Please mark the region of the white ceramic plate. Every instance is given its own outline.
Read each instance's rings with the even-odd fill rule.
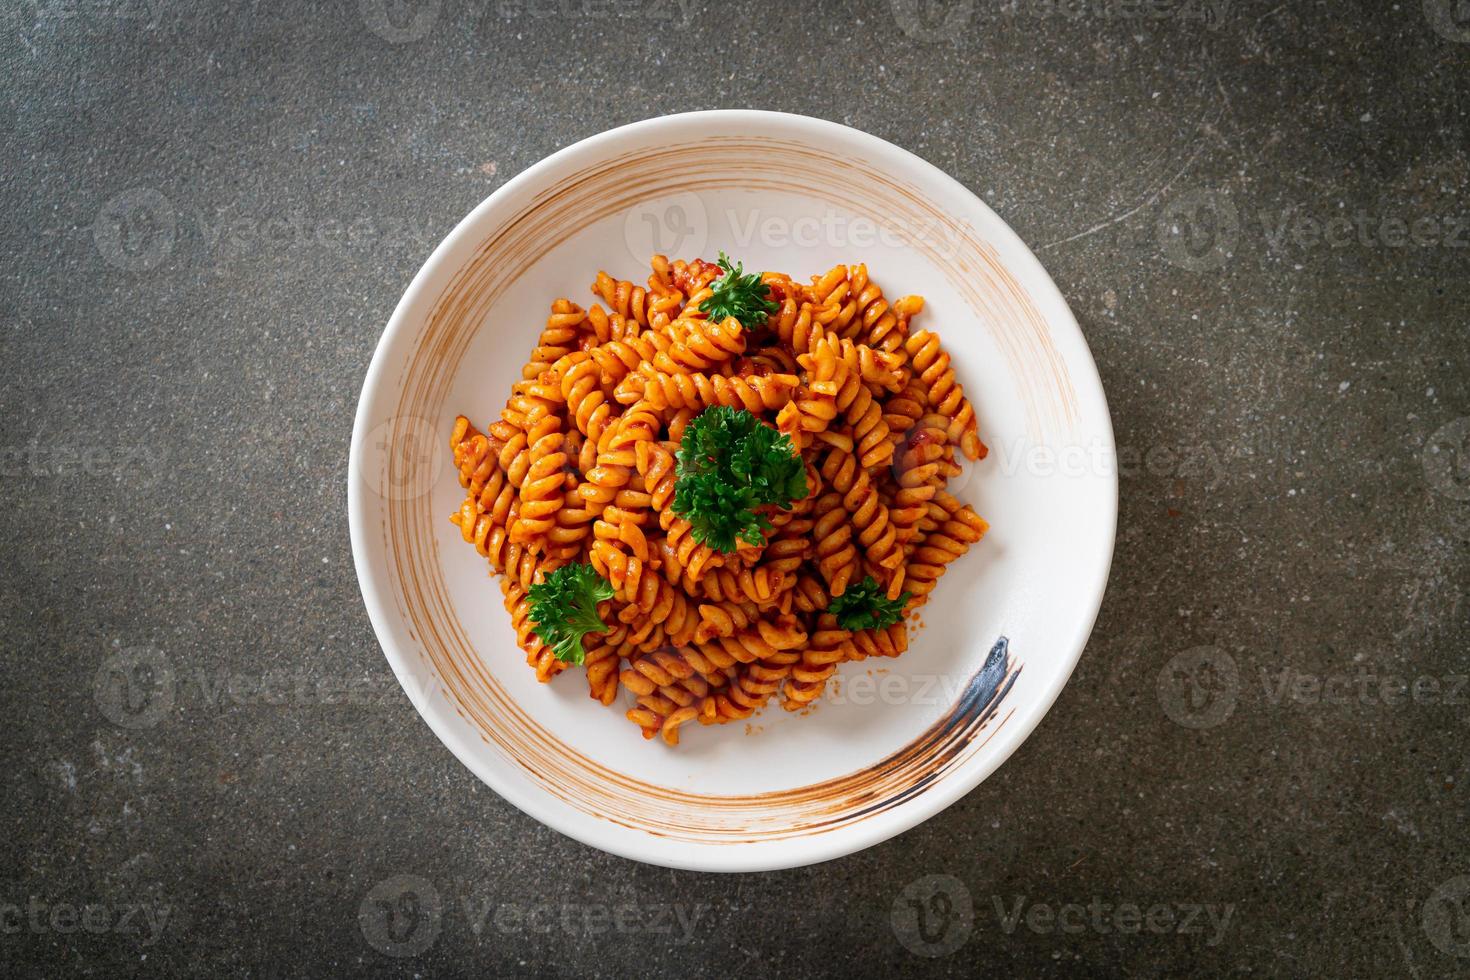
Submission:
[[[353,552],[368,612],[390,664],[425,720],[466,766],[514,805],[570,837],[632,859],[681,868],[729,871],[776,869],[826,860],[875,844],[930,817],[975,787],[1025,740],[1060,692],[1084,647],[1103,595],[1114,541],[1117,493],[1111,425],[1101,385],[1084,339],[1059,292],[1026,246],[983,202],[934,166],[878,138],[830,122],[762,111],[719,111],[672,116],[625,126],[561,150],[510,181],[464,219],[414,278],[380,341],[365,382],[353,435],[349,497]],[[596,270],[641,282],[651,254],[712,258],[722,248],[754,269],[776,269],[803,280],[836,264],[864,262],[890,298],[917,292],[929,301],[918,323],[939,332],[976,411],[991,455],[950,486],[993,525],[984,541],[952,566],[921,615],[909,652],[897,660],[847,664],[823,701],[806,714],[770,707],[747,725],[685,726],[677,748],[644,739],[622,712],[590,700],[578,670],[542,686],[524,662],[487,566],[447,520],[464,495],[448,457],[448,433],[458,412],[478,422],[496,417],[555,297],[567,296],[586,307]]]

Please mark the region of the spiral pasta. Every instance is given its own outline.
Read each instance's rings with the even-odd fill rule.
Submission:
[[[923,386],[927,388],[927,400],[935,411],[949,419],[948,432],[949,440],[959,446],[971,460],[979,460],[984,454],[984,448],[978,437],[977,421],[972,406],[964,396],[963,387],[956,381],[949,354],[942,349],[937,335],[927,330],[920,330],[909,337],[904,345]]]
[[[783,686],[783,706],[788,710],[794,710],[807,706],[821,695],[828,680],[842,661],[853,659],[853,648],[850,632],[840,627],[833,615],[822,613],[810,638],[810,643],[802,650],[800,662],[793,665],[791,673]]]
[[[598,272],[588,308],[557,299],[501,412],[481,429],[458,415],[449,436],[452,463],[465,496],[450,519],[497,577],[514,634],[538,680],[549,681],[569,666],[537,632],[531,589],[565,566],[582,562],[610,587],[595,610],[606,630],[586,634],[581,655],[590,697],[605,706],[618,703],[646,737],[677,745],[684,727],[745,719],[773,702],[795,712],[819,702],[841,663],[902,654],[908,646],[907,612],[928,602],[945,570],[985,535],[987,523],[945,487],[960,470],[958,456],[985,458],[976,415],[935,332],[910,327],[925,305],[918,295],[888,299],[863,264],[839,265],[803,284],[778,271],[749,277],[765,291],[764,313],[729,315],[714,301],[731,266],[654,256],[646,286]],[[806,495],[784,506],[762,505],[760,528],[722,553],[709,545],[678,503],[681,441],[690,423],[713,406],[746,410],[787,437],[804,462]],[[874,594],[893,610],[882,620],[849,620],[838,605]]]
[[[541,334],[537,346],[521,372],[524,379],[535,379],[559,359],[574,350],[586,313],[570,300],[562,299],[556,302]]]
[[[657,353],[652,362],[654,367],[660,371],[670,373],[707,370],[745,352],[746,348],[745,332],[738,320],[731,317],[718,322],[691,318],[682,318],[674,323],[672,328],[674,339],[668,349]]]
[[[794,375],[738,376],[711,375],[689,371],[662,371],[652,364],[644,363],[618,386],[616,398],[626,404],[645,401],[656,411],[671,409],[702,409],[719,405],[741,408],[758,415],[782,408],[789,402],[799,380]]]

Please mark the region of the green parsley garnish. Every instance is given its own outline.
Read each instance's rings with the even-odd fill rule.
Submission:
[[[768,298],[770,289],[759,274],[744,275],[742,263],[732,266],[726,254],[721,250],[718,264],[726,273],[713,284],[713,296],[700,303],[700,309],[713,320],[722,321],[728,317],[735,317],[747,330],[764,322],[767,317],[778,310],[779,306]]]
[[[849,588],[843,595],[832,600],[827,610],[837,618],[840,626],[847,630],[882,629],[896,623],[901,617],[902,612],[912,594],[906,591],[898,599],[888,599],[885,591],[871,574],[855,587]]]
[[[580,665],[586,656],[581,639],[588,633],[606,632],[608,628],[598,615],[597,603],[614,597],[614,588],[588,564],[575,563],[563,566],[548,574],[542,582],[531,586],[528,593],[531,610],[530,617],[536,635],[550,647],[558,660]]]
[[[677,478],[673,511],[690,522],[694,539],[721,552],[734,552],[738,539],[752,545],[760,545],[763,533],[773,525],[756,508],[770,504],[789,510],[791,501],[804,498],[808,491],[805,468],[789,437],[762,423],[754,414],[742,409],[718,405],[703,412],[686,426],[677,456]]]

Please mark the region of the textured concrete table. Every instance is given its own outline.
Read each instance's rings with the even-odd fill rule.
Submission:
[[[1454,0],[1314,4],[1235,0],[966,0],[779,4],[582,0],[183,4],[138,0],[16,0],[3,11],[3,334],[0,656],[4,656],[0,960],[5,972],[316,975],[331,973],[788,976],[912,972],[1043,974],[1465,975],[1470,969],[1467,548],[1470,544],[1470,124],[1470,10]],[[789,873],[724,878],[641,867],[562,838],[515,811],[453,760],[397,689],[368,625],[351,566],[345,518],[346,454],[356,395],[378,335],[410,276],[451,225],[508,177],[561,146],[614,125],[674,111],[735,105],[777,108],[840,120],[912,148],[981,194],[1039,253],[1077,313],[1103,373],[1124,458],[1117,559],[1097,630],[1071,683],[1038,731],[996,775],[948,811],[893,841],[846,859]],[[154,678],[145,698],[115,682],[120,671]]]

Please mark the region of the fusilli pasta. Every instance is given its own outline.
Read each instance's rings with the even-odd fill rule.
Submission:
[[[920,296],[887,299],[863,265],[835,267],[804,285],[777,271],[749,277],[764,297],[756,317],[711,305],[729,265],[654,257],[646,287],[598,272],[589,309],[557,299],[501,414],[480,430],[461,415],[450,433],[452,461],[467,496],[450,519],[496,573],[516,637],[540,680],[549,681],[568,666],[552,640],[537,633],[537,586],[583,562],[605,583],[595,611],[605,629],[588,633],[581,655],[591,698],[605,705],[628,698],[627,716],[649,736],[677,745],[681,727],[747,718],[774,699],[792,711],[818,701],[841,662],[899,655],[908,647],[907,612],[926,603],[947,567],[986,534],[986,522],[944,488],[960,470],[956,452],[974,461],[986,455],[975,413],[935,332],[909,327],[925,304]],[[681,442],[690,423],[715,406],[745,410],[786,436],[785,463],[805,470],[805,497],[755,510],[760,525],[721,552],[680,507]],[[888,619],[855,621],[839,606],[868,598],[893,610]]]

